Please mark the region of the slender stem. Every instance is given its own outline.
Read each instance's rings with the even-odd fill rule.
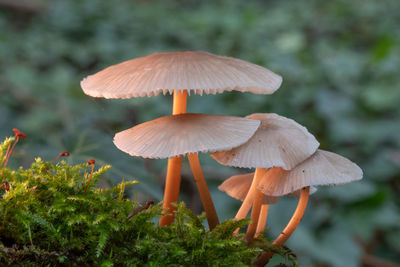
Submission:
[[[256,168],[256,169],[253,180],[247,195],[237,213],[235,217],[235,219],[239,220],[245,218],[251,207],[253,203],[254,197],[254,195],[257,189],[256,188],[259,182],[266,172],[266,168]],[[237,234],[239,230],[239,228],[233,233]]]
[[[50,161],[49,162],[51,163],[57,160],[61,157],[68,157],[70,155],[69,152],[63,152],[61,153],[56,157]]]
[[[8,146],[4,159],[4,163],[3,167],[4,169],[7,164],[7,160],[9,151],[12,144],[10,143]]]
[[[259,218],[262,204],[263,197],[263,193],[257,189],[256,188],[254,195],[253,204],[251,214],[251,220],[252,220],[247,229],[246,235],[246,239],[250,244],[254,238],[254,237],[258,223]]]
[[[92,164],[92,167],[89,179],[86,185],[84,193],[86,194],[87,189],[90,183],[93,173],[95,165],[96,164]]]
[[[169,226],[174,220],[174,211],[177,209],[171,204],[177,202],[178,200],[180,188],[181,178],[181,172],[182,156],[176,157],[168,159],[168,164],[164,195],[163,206],[163,214],[167,214],[161,217],[159,222],[159,226]]]
[[[10,144],[8,147],[6,154],[5,161],[3,167],[4,168],[6,167],[9,159],[12,154],[16,144],[17,144],[19,140],[19,136],[16,136],[16,139],[12,145]],[[11,145],[11,149],[9,151],[9,149]]]
[[[175,207],[170,203],[174,203],[178,202],[181,178],[181,172],[182,156],[176,157],[168,159],[168,164],[164,195],[163,206],[163,214],[167,214],[160,217],[159,226],[170,225],[174,219],[174,215]],[[183,91],[174,91],[173,100],[173,115],[186,113],[187,95],[187,91],[185,90]]]
[[[306,187],[301,190],[300,197],[297,207],[292,217],[287,225],[278,237],[274,240],[272,244],[278,246],[282,246],[290,237],[297,227],[301,220],[305,212],[309,196],[310,187]],[[255,263],[256,266],[265,266],[273,255],[275,253],[269,252],[263,252],[257,259]]]
[[[205,180],[203,175],[197,153],[188,153],[187,155],[191,169],[200,195],[203,206],[207,216],[207,220],[209,225],[210,230],[214,229],[219,223],[219,220],[210,194]]]
[[[299,202],[294,214],[288,224],[282,232],[278,237],[273,243],[274,245],[281,246],[288,240],[297,227],[301,220],[303,216],[306,209],[309,197],[309,193],[310,187],[306,187],[301,190]]]
[[[185,90],[183,91],[174,91],[173,100],[173,111],[172,113],[173,115],[182,114],[186,113],[187,101],[187,91]]]
[[[257,226],[256,232],[256,236],[260,234],[264,231],[268,215],[269,207],[269,205],[267,204],[263,204],[261,208],[261,210]]]

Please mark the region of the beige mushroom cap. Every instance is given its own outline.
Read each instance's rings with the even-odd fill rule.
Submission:
[[[254,177],[254,172],[252,173],[237,175],[233,176],[225,180],[218,188],[220,190],[226,192],[230,196],[234,198],[239,200],[244,201],[245,198],[249,190]],[[266,195],[264,193],[263,200],[263,204],[274,204],[279,201],[279,197]],[[300,193],[300,189],[290,193],[288,195],[294,196],[298,197]],[[318,190],[314,187],[310,187],[310,194],[312,194]]]
[[[174,52],[156,53],[126,61],[109,67],[93,75],[87,77],[81,81],[81,86],[85,94],[95,97],[114,98],[126,98],[158,95],[160,93],[166,94],[168,91],[171,95],[173,91],[192,90],[197,94],[215,94],[235,90],[243,92],[251,92],[257,94],[271,94],[280,87],[282,80],[280,76],[263,67],[239,59],[198,51],[188,51],[186,52]]]
[[[245,118],[229,116],[198,114],[192,114],[188,113],[163,117],[143,123],[118,133],[114,136],[114,144],[121,150],[133,156],[138,156],[146,158],[169,158],[189,153],[206,152],[230,149],[246,142],[254,133],[260,125],[259,121]]]
[[[281,167],[286,170],[290,170],[313,154],[319,146],[319,142],[308,132],[306,128],[302,126],[293,120],[272,113],[248,115],[246,118],[261,121],[261,125],[251,139],[243,145],[234,148],[228,151],[219,151],[210,155],[221,164],[235,167],[254,168],[261,167],[259,168]]]
[[[265,194],[276,196],[284,195],[307,186],[330,185],[338,185],[362,179],[363,173],[361,169],[356,164],[345,158],[337,154],[319,149],[315,154],[302,163],[297,166],[291,171],[286,171],[276,167],[276,174],[269,176],[271,179],[263,179],[259,184],[257,188]]]

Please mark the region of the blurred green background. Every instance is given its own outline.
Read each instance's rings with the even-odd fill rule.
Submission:
[[[110,65],[155,52],[185,50],[202,50],[243,59],[266,67],[283,76],[283,84],[275,94],[268,96],[234,92],[207,96],[190,96],[188,106],[189,112],[244,116],[256,112],[272,112],[292,118],[308,128],[321,143],[321,148],[341,154],[360,165],[364,172],[364,179],[360,182],[336,187],[322,188],[313,196],[300,226],[287,244],[298,255],[301,266],[389,266],[400,261],[400,10],[400,1],[396,0],[272,1],[185,1],[69,0],[40,1],[0,0],[0,138],[10,136],[15,126],[29,135],[18,147],[9,165],[13,167],[29,165],[37,155],[48,161],[64,150],[72,154],[67,160],[71,163],[80,163],[94,157],[99,164],[112,164],[113,168],[103,186],[118,182],[122,178],[139,180],[141,184],[136,196],[141,202],[148,199],[161,200],[166,161],[133,158],[115,148],[111,140],[115,133],[139,123],[170,114],[172,100],[170,96],[121,100],[94,99],[83,94],[79,84],[81,79]],[[205,154],[200,158],[221,219],[233,217],[240,203],[217,190],[217,186],[230,175],[246,171],[220,166]],[[269,216],[270,238],[276,237],[290,217],[296,205],[296,199],[285,198],[273,207]],[[201,212],[201,206],[187,163],[183,168],[183,192],[181,196],[194,211]]]

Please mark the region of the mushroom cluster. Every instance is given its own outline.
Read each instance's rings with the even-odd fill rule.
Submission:
[[[202,52],[176,52],[157,53],[123,62],[105,69],[82,80],[81,85],[84,92],[93,97],[115,98],[148,97],[162,93],[173,95],[172,115],[148,121],[116,134],[113,143],[121,150],[133,156],[148,158],[168,158],[168,163],[163,204],[163,214],[159,222],[160,226],[170,225],[174,219],[174,204],[178,201],[180,186],[182,158],[187,156],[207,217],[208,223],[211,230],[220,223],[196,153],[212,152],[211,157],[221,164],[241,168],[255,168],[255,173],[234,176],[226,180],[218,189],[243,202],[235,218],[240,219],[245,218],[251,209],[251,224],[247,227],[246,237],[249,242],[264,229],[268,212],[268,205],[278,202],[279,198],[288,195],[299,196],[299,204],[292,218],[280,236],[273,243],[277,245],[283,245],[301,220],[310,194],[316,191],[315,186],[342,184],[361,179],[362,171],[356,164],[336,154],[318,149],[320,143],[303,126],[292,120],[272,113],[266,114],[253,114],[244,118],[240,117],[186,113],[187,96],[191,94],[214,94],[233,90],[258,94],[272,94],[280,87],[282,80],[280,76],[263,67],[239,59]],[[264,253],[257,261],[258,265],[268,261],[271,254]]]

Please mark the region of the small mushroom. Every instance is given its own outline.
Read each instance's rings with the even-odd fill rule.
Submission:
[[[245,218],[252,205],[252,222],[248,228],[248,237],[254,236],[262,203],[262,193],[256,189],[257,185],[267,172],[267,169],[277,166],[289,170],[310,156],[315,152],[319,145],[318,141],[305,128],[293,120],[283,117],[273,113],[267,114],[258,113],[247,116],[246,118],[260,120],[261,124],[257,131],[249,141],[242,145],[234,148],[228,151],[218,151],[210,155],[221,164],[235,167],[256,168],[253,181],[248,193],[235,217],[237,219]]]
[[[140,124],[129,129],[116,134],[114,140],[115,145],[121,150],[133,156],[140,156],[146,158],[165,158],[178,157],[183,155],[187,155],[202,201],[207,217],[210,228],[211,230],[219,223],[218,218],[199,163],[197,155],[198,152],[211,152],[219,150],[226,150],[244,143],[252,136],[259,126],[260,122],[255,120],[237,117],[200,114],[179,114],[160,118]],[[160,219],[171,220],[159,224],[162,225],[169,224],[173,220],[172,216],[165,216]],[[171,213],[174,208],[169,201],[167,207]],[[173,187],[179,195],[179,183]]]
[[[192,91],[196,94],[214,94],[233,90],[258,94],[272,94],[280,87],[282,80],[280,76],[263,67],[242,60],[200,51],[187,51],[185,52],[173,52],[157,53],[123,62],[105,69],[82,80],[81,86],[85,94],[95,97],[114,98],[125,98],[149,96],[168,93],[173,94],[173,115],[186,113],[187,95]],[[169,207],[171,202],[177,202],[179,191],[175,190],[180,181],[180,176],[182,157],[169,158],[163,208]],[[171,222],[170,218],[161,218],[161,226]],[[192,158],[198,160],[197,155],[193,154]]]
[[[308,186],[332,185],[336,185],[348,183],[362,179],[362,171],[356,164],[345,158],[337,154],[324,150],[318,149],[313,155],[290,171],[283,170],[282,168],[276,168],[274,176],[267,179],[263,179],[259,184],[257,188],[264,193],[274,196],[281,196]]]
[[[300,199],[297,207],[291,219],[280,235],[273,242],[274,245],[281,246],[286,242],[297,227],[305,211],[308,200],[310,186],[327,185],[337,185],[356,181],[362,179],[363,174],[361,169],[354,163],[347,159],[337,154],[322,150],[318,150],[313,155],[290,171],[283,170],[282,168],[276,168],[274,174],[262,180],[257,187],[262,193],[278,197],[297,190],[301,189]],[[257,260],[257,266],[265,266],[261,264],[266,263],[273,254],[269,253],[263,253]]]

